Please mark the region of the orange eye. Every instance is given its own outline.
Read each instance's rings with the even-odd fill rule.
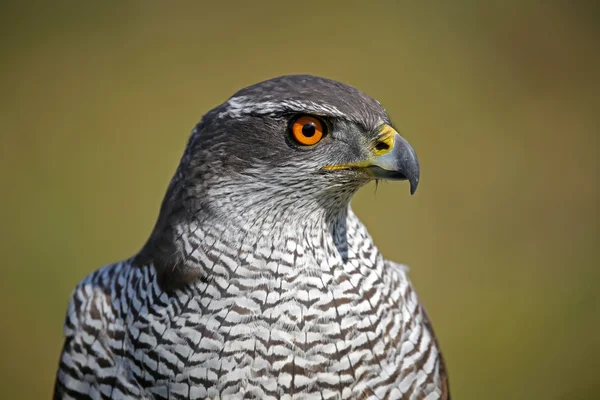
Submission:
[[[322,122],[315,117],[307,116],[303,116],[295,120],[291,128],[292,134],[295,140],[299,143],[307,146],[316,144],[322,139],[324,132],[324,127]]]

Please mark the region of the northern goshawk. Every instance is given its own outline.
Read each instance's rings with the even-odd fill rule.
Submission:
[[[412,194],[419,183],[419,166],[414,150],[393,128],[387,113],[377,101],[348,85],[315,76],[295,75],[276,78],[242,89],[227,101],[206,114],[192,132],[181,162],[168,188],[154,230],[142,250],[132,258],[99,269],[80,282],[72,294],[64,329],[66,337],[55,384],[54,399],[202,399],[206,398],[309,399],[449,399],[447,375],[434,332],[402,265],[384,259],[348,203],[359,188],[374,179],[409,180]]]

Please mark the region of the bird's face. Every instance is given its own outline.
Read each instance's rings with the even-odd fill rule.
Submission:
[[[409,180],[412,194],[416,190],[419,180],[419,164],[414,150],[393,128],[388,116],[378,102],[353,88],[337,82],[311,76],[287,76],[263,82],[240,91],[222,105],[208,113],[193,133],[188,150],[196,168],[203,171],[203,177],[214,186],[234,188],[277,189],[270,192],[289,196],[290,192],[319,195],[343,192],[352,193],[363,184],[374,179]]]

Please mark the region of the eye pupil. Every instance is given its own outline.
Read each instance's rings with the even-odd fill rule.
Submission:
[[[316,131],[316,129],[315,124],[311,122],[304,125],[303,124],[302,130],[302,134],[307,137],[311,137],[315,135]]]

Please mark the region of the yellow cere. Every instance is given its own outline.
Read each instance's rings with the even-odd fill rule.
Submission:
[[[393,147],[395,134],[397,133],[396,130],[389,125],[383,124],[380,130],[380,133],[378,138],[377,143],[383,143],[387,144],[387,148],[379,149],[375,148],[374,155],[375,157],[383,155],[391,151]]]

